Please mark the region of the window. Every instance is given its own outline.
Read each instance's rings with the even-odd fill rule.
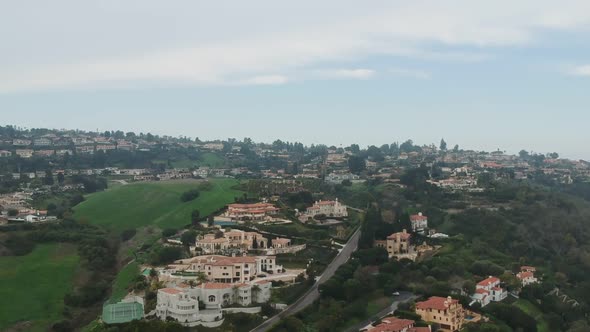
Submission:
[[[208,301],[211,302],[215,302],[216,298],[214,295],[210,295],[208,298]]]

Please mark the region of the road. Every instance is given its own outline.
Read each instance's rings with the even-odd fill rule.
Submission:
[[[404,303],[417,298],[413,293],[407,292],[400,292],[400,295],[396,297],[392,304],[379,312],[369,319],[363,322],[357,324],[344,331],[347,332],[356,332],[372,323],[372,319],[376,317],[380,319],[390,315],[397,310],[400,303]]]
[[[337,269],[348,260],[353,252],[357,249],[360,236],[360,229],[358,229],[351,237],[345,246],[327,267],[317,282],[313,285],[311,289],[305,293],[302,297],[279,314],[272,317],[257,327],[251,330],[251,332],[262,332],[266,331],[274,325],[278,323],[281,319],[294,314],[302,310],[313,303],[313,302],[319,298],[319,294],[318,287],[332,277]]]

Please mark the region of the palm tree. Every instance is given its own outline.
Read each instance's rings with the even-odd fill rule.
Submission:
[[[204,283],[208,281],[207,275],[203,272],[197,272],[197,282],[200,284]]]
[[[188,281],[188,285],[189,285],[191,289],[195,287],[197,284],[198,283],[194,280],[190,280]]]

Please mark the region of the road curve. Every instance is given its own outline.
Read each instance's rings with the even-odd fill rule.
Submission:
[[[332,277],[337,269],[349,259],[353,252],[357,249],[360,236],[360,227],[351,237],[345,246],[327,267],[317,282],[299,299],[280,313],[272,317],[257,327],[251,330],[250,332],[264,332],[276,324],[283,318],[290,316],[302,310],[306,307],[310,305],[319,298],[319,294],[318,287]]]

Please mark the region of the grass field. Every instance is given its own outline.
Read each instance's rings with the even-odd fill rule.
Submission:
[[[18,322],[31,321],[31,325],[26,327],[26,331],[45,331],[50,324],[61,319],[61,314],[64,306],[63,301],[64,295],[71,290],[74,275],[79,262],[79,258],[75,247],[67,244],[43,244],[36,247],[30,254],[23,256],[0,257],[0,317],[0,331]]]
[[[232,189],[234,185],[238,184],[238,180],[230,179],[215,179],[211,181],[214,185],[212,190],[202,192],[198,198],[189,202],[181,202],[180,197],[183,192],[196,188],[198,184],[197,180],[135,183],[117,187],[112,189],[87,196],[86,200],[74,208],[74,216],[81,221],[86,221],[91,224],[100,225],[118,231],[130,228],[138,228],[149,225],[153,225],[163,229],[168,227],[179,228],[190,223],[191,210],[198,209],[203,217],[225,205],[234,201],[234,197],[241,196],[242,192]]]
[[[513,304],[535,319],[537,323],[537,332],[550,332],[550,328],[545,320],[541,311],[537,307],[527,300],[520,299]]]
[[[139,265],[134,262],[127,265],[122,269],[118,273],[113,285],[113,290],[110,299],[113,302],[118,302],[122,300],[128,293],[127,289],[133,279],[139,275]]]

